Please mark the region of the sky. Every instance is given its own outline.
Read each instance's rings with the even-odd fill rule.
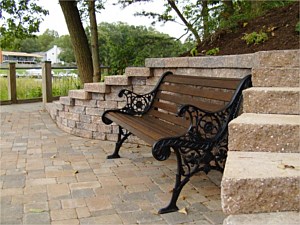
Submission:
[[[128,7],[122,10],[120,5],[113,6],[113,4],[117,0],[107,0],[105,7],[106,9],[97,14],[97,23],[104,22],[112,23],[115,22],[119,22],[119,21],[128,23],[129,25],[150,27],[152,20],[145,17],[137,16],[132,15],[136,12],[144,10],[158,12],[163,12],[163,1],[156,1],[149,3],[137,3]],[[43,21],[40,26],[40,35],[47,29],[53,30],[57,31],[60,35],[68,34],[68,31],[63,14],[59,4],[58,5],[58,0],[39,0],[38,2],[40,6],[44,7],[45,9],[49,10],[49,15],[45,17]],[[184,32],[184,27],[177,23],[169,22],[164,25],[162,24],[158,24],[154,27],[157,31],[168,34],[173,37],[177,38],[181,37]],[[88,24],[84,24],[85,27]]]

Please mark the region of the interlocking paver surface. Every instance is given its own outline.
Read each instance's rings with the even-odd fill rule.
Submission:
[[[184,188],[178,201],[179,208],[186,208],[187,214],[177,212],[161,215],[156,214],[159,208],[166,206],[169,202],[172,188],[174,183],[176,168],[176,159],[172,156],[165,162],[156,161],[152,156],[150,147],[132,144],[125,144],[120,153],[122,158],[108,161],[105,156],[114,150],[114,143],[77,137],[61,131],[51,119],[48,113],[44,111],[41,103],[31,103],[18,105],[0,106],[1,126],[1,137],[0,141],[1,155],[0,183],[1,209],[0,224],[159,224],[200,224],[204,225],[221,224],[225,216],[221,210],[220,189],[221,174],[213,171],[207,176],[203,174],[196,175]]]

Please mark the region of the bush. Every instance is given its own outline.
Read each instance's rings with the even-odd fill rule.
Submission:
[[[212,49],[211,49],[206,52],[206,55],[217,55],[219,52],[219,48],[217,47]]]
[[[245,40],[247,44],[247,45],[254,44],[254,45],[262,43],[268,40],[268,36],[267,33],[260,31],[259,33],[255,32],[253,32],[249,34],[246,33],[242,38],[242,40]]]

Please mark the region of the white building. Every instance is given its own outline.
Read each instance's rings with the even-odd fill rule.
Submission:
[[[45,53],[45,60],[47,61],[51,61],[52,64],[64,63],[61,60],[60,62],[59,56],[58,58],[59,54],[63,51],[56,45],[55,45]]]

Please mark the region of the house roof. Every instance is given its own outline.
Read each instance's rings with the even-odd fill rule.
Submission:
[[[2,55],[11,56],[19,56],[30,57],[34,57],[41,58],[43,57],[37,54],[34,54],[22,52],[16,52],[6,51],[2,51]]]

